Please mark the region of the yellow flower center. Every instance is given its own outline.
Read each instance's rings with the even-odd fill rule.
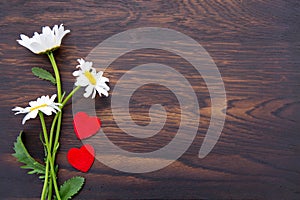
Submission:
[[[84,74],[89,81],[92,85],[96,85],[96,80],[94,76],[88,71],[85,71]]]
[[[30,112],[31,112],[37,109],[41,109],[40,108],[48,106],[47,104],[43,104],[30,108]]]

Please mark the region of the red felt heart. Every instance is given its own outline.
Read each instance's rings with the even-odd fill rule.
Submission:
[[[100,128],[101,126],[101,122],[99,118],[95,116],[89,116],[87,113],[83,112],[77,112],[75,116],[73,121],[74,125],[74,130],[78,139],[82,140],[92,136],[95,135]]]
[[[91,145],[87,144],[78,149],[79,148],[72,148],[68,151],[67,158],[71,166],[72,166],[76,169],[82,172],[86,172],[89,170],[93,163],[95,158],[95,154],[94,149]]]

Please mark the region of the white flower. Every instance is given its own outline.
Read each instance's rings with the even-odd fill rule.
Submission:
[[[40,111],[49,116],[50,115],[53,113],[51,112],[55,113],[60,110],[59,106],[62,104],[56,103],[54,101],[56,97],[56,94],[53,94],[50,99],[49,96],[42,96],[36,99],[38,100],[34,101],[30,101],[29,103],[29,107],[24,108],[18,107],[13,108],[12,111],[16,111],[15,115],[18,114],[23,114],[27,113],[23,119],[22,124],[25,124],[26,121],[30,119],[32,119],[36,117],[39,111]]]
[[[107,86],[106,82],[110,82],[108,78],[102,76],[103,72],[101,71],[96,73],[96,69],[92,67],[92,62],[86,62],[82,59],[78,59],[79,65],[78,64],[76,68],[81,68],[77,71],[73,71],[73,76],[77,77],[77,80],[75,84],[77,86],[87,87],[85,89],[84,97],[88,98],[92,93],[92,98],[95,98],[96,94],[97,91],[100,96],[101,96],[101,94],[105,95],[107,98],[108,94],[108,91],[111,89]]]
[[[34,53],[38,54],[42,54],[56,49],[60,47],[62,38],[68,33],[71,31],[69,30],[64,30],[64,27],[62,23],[60,26],[56,25],[54,26],[52,30],[51,30],[49,26],[46,26],[42,28],[42,32],[43,33],[39,34],[35,32],[33,37],[31,38],[23,34],[20,35],[21,39],[22,40],[17,40],[18,43],[32,51]]]

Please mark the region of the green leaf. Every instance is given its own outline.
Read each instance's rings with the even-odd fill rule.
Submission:
[[[43,176],[41,176],[42,178],[45,174],[45,166],[36,161],[35,159],[31,157],[27,150],[22,141],[22,132],[20,132],[19,136],[18,136],[16,141],[14,144],[14,148],[15,153],[13,154],[12,155],[17,158],[17,160],[26,165],[21,166],[21,168],[31,170],[27,173],[30,174],[39,174]]]
[[[77,176],[75,177],[73,177],[64,182],[64,184],[60,186],[60,191],[59,191],[61,199],[62,200],[66,200],[71,199],[71,197],[78,193],[80,191],[84,184],[85,179],[83,177]]]
[[[37,67],[33,67],[32,69],[32,73],[39,78],[42,79],[50,81],[51,83],[55,85],[56,84],[56,80],[51,73],[44,69]]]

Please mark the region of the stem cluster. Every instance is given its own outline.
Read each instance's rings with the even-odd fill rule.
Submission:
[[[55,61],[54,56],[52,52],[48,52],[47,54],[53,68],[55,75],[57,90],[57,95],[58,103],[60,103],[60,111],[56,113],[55,117],[53,119],[51,127],[48,133],[44,118],[44,114],[41,112],[39,112],[39,115],[42,127],[43,134],[46,153],[45,165],[46,167],[45,178],[42,192],[41,196],[41,200],[45,200],[46,199],[51,200],[53,196],[52,192],[54,186],[55,195],[57,200],[61,200],[61,199],[57,182],[57,171],[58,167],[55,164],[56,154],[59,147],[59,142],[60,134],[62,119],[62,110],[67,102],[80,87],[79,86],[75,88],[63,99],[62,93],[62,89],[59,70]]]

